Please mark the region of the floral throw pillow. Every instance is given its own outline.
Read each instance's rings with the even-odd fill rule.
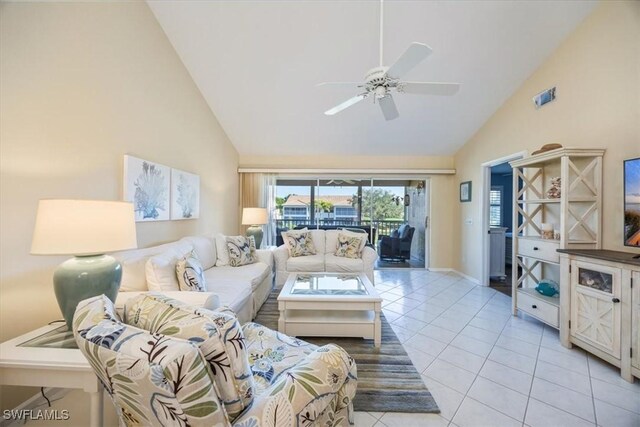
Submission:
[[[343,233],[339,233],[338,236],[337,248],[334,256],[350,258],[356,259],[361,257],[361,247],[362,243],[365,238],[364,236],[361,237],[351,236]]]
[[[176,264],[176,274],[179,285],[180,291],[193,291],[202,292],[206,291],[204,272],[201,264],[194,252],[192,251],[183,258],[178,260]]]
[[[286,232],[282,234],[286,245],[289,251],[289,255],[292,257],[315,255],[317,252],[310,232],[308,231],[303,232]]]
[[[229,265],[236,267],[251,264],[257,261],[255,240],[253,236],[248,237],[242,236],[228,236],[226,239],[226,243],[229,256]]]

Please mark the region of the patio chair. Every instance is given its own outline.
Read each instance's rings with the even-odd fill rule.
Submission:
[[[404,224],[396,230],[392,231],[391,235],[381,235],[378,241],[378,254],[381,260],[399,261],[403,262],[411,258],[411,244],[415,229],[407,224]]]

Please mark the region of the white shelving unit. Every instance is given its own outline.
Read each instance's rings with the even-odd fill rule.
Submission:
[[[571,297],[562,292],[557,297],[546,297],[536,292],[534,288],[541,279],[550,279],[560,283],[560,259],[557,249],[601,249],[602,195],[602,159],[605,149],[560,148],[552,151],[510,162],[513,169],[513,208],[512,277],[513,313],[524,312],[555,328],[560,328],[562,300]],[[559,198],[547,198],[551,177],[561,177],[561,194]],[[550,223],[559,231],[560,239],[542,239],[542,223]]]

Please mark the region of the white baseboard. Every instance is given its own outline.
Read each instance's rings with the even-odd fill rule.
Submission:
[[[452,272],[477,285],[481,285],[481,282],[477,279],[471,276],[465,274],[459,271],[452,268],[429,268],[429,271],[440,272]]]
[[[40,392],[37,393],[13,409],[16,412],[24,411],[26,412],[31,410],[44,409],[48,407],[47,401]],[[69,389],[59,388],[48,388],[44,387],[44,392],[51,403],[62,398],[70,391]],[[17,427],[25,424],[25,420],[15,420],[2,418],[0,421],[0,427]]]

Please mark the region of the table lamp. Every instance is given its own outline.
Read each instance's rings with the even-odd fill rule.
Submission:
[[[103,294],[115,302],[122,276],[122,268],[120,262],[105,253],[137,247],[134,211],[132,203],[113,201],[81,200],[40,200],[38,207],[31,249],[31,255],[74,255],[74,257],[64,262],[55,270],[53,279],[56,298],[69,330],[71,330],[73,317],[77,304],[84,299]]]
[[[242,225],[250,225],[246,231],[246,236],[253,236],[255,240],[256,248],[260,249],[263,235],[262,225],[267,224],[268,220],[267,209],[263,208],[243,208]]]

